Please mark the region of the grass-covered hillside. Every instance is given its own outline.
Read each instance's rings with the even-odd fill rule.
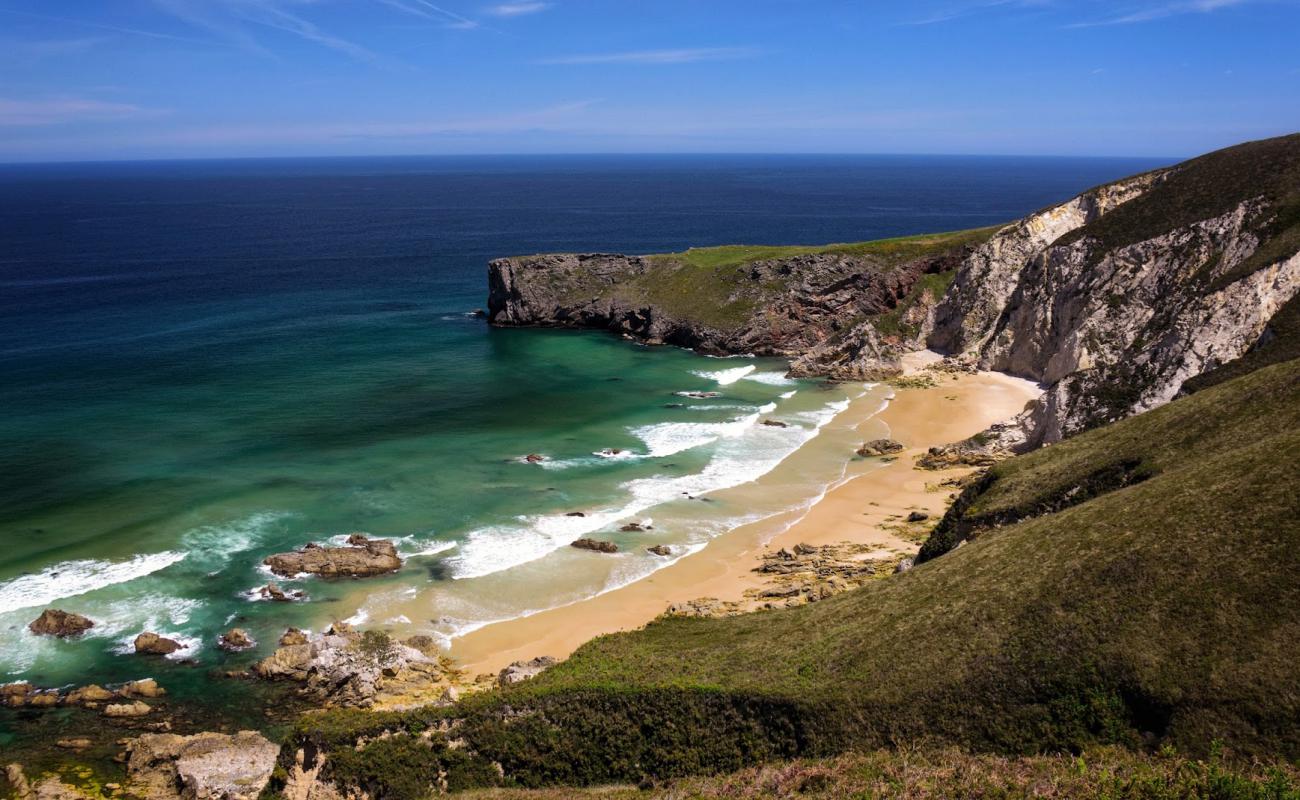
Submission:
[[[758,762],[928,742],[1006,753],[1074,752],[1104,743],[1203,754],[1218,740],[1239,753],[1300,758],[1300,476],[1300,361],[1290,361],[1254,372],[1143,414],[1006,463],[962,503],[964,518],[989,520],[1010,509],[1017,513],[950,552],[895,577],[808,606],[721,619],[664,618],[639,631],[596,638],[563,663],[515,689],[473,699],[450,711],[429,710],[389,716],[337,715],[307,720],[282,757],[289,766],[297,750],[328,755],[321,777],[377,794],[409,795],[440,772],[450,788],[498,783],[583,785],[730,771]],[[385,730],[405,733],[375,740]]]

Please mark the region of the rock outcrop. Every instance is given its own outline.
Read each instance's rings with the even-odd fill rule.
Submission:
[[[416,636],[400,642],[379,631],[356,632],[341,626],[319,636],[308,637],[300,631],[286,632],[277,651],[253,666],[253,673],[263,679],[299,682],[303,694],[327,705],[357,707],[399,707],[426,704],[440,700],[449,686],[459,679],[459,674],[437,650],[436,643],[429,637]]]
[[[1272,317],[1300,291],[1300,263],[1294,219],[1300,190],[1300,135],[1230,148],[1162,171],[1104,186],[1004,229],[964,262],[938,309],[928,344],[984,369],[1007,372],[1043,383],[1047,391],[1010,425],[997,427],[930,460],[990,458],[1030,449],[1173,400],[1186,380],[1244,356],[1265,334]]]
[[[280,747],[255,731],[242,731],[233,735],[207,732],[189,736],[170,734],[147,734],[126,742],[127,766],[132,794],[162,800],[169,798],[180,800],[252,800],[261,793],[271,776]]]
[[[394,572],[400,568],[403,562],[396,552],[395,546],[390,540],[370,539],[359,532],[348,536],[346,547],[324,547],[313,542],[294,552],[275,554],[266,558],[263,563],[274,573],[283,577],[291,577],[302,574],[308,574],[326,577],[370,577]]]
[[[498,686],[507,686],[523,682],[534,677],[559,662],[555,658],[547,656],[541,656],[525,661],[517,661],[502,669],[497,677]]]
[[[608,254],[562,254],[493,260],[489,267],[489,319],[493,325],[601,328],[649,343],[679,345],[712,354],[752,354],[792,358],[792,375],[824,375],[846,380],[877,379],[900,374],[899,356],[920,347],[938,293],[922,281],[923,277],[953,271],[970,250],[970,237],[940,239],[938,245],[917,248],[918,256],[900,261],[870,253],[822,252],[756,260],[718,269],[702,284],[696,274],[701,269],[668,256],[643,257]],[[863,319],[891,315],[892,327],[887,335],[863,325]],[[686,303],[672,287],[678,285],[693,299]]]
[[[574,548],[609,554],[617,553],[619,549],[615,543],[607,541],[588,538],[581,538],[571,542],[570,546]]]
[[[183,649],[183,645],[175,640],[161,636],[152,632],[143,632],[136,637],[133,643],[134,651],[141,654],[156,655],[169,655]]]
[[[79,636],[94,627],[95,623],[88,618],[78,614],[57,609],[47,609],[40,614],[38,618],[29,623],[28,628],[32,633],[63,638]]]

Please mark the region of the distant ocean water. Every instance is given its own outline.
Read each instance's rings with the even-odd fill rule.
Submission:
[[[268,647],[287,623],[311,627],[339,617],[424,628],[446,638],[491,621],[569,601],[633,580],[662,564],[639,545],[665,542],[682,554],[765,509],[690,500],[745,483],[788,457],[866,387],[786,380],[783,362],[764,359],[709,359],[676,349],[639,347],[603,334],[491,329],[468,313],[485,304],[487,260],[503,255],[574,250],[657,252],[728,243],[826,243],[976,227],[1008,221],[1097,184],[1159,165],[1152,160],[918,157],[596,157],[400,158],[0,166],[0,682],[24,677],[45,684],[139,678],[142,662],[128,654],[131,637],[148,628],[188,644],[181,655],[211,666],[226,658],[211,643],[232,624],[248,628]],[[266,554],[353,532],[395,538],[409,563],[399,575],[363,585],[377,597],[429,596],[427,618],[375,619],[384,604],[355,600],[358,583],[299,582],[312,601],[293,605],[256,602],[249,592],[270,577],[258,565]],[[101,624],[83,641],[58,642],[30,636],[25,625],[49,604],[86,613]],[[587,533],[621,540],[626,552],[613,559],[577,561],[566,543]],[[174,680],[201,696],[204,681],[178,664]],[[616,530],[628,520],[653,520],[655,532],[632,536]],[[687,399],[674,392],[719,390],[720,399]],[[531,451],[553,459],[540,467],[517,461]],[[790,421],[788,429],[757,425],[768,414]]]

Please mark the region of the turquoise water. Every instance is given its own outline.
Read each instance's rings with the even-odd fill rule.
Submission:
[[[486,261],[498,255],[549,250],[665,251],[696,244],[845,241],[994,224],[1153,163],[1114,160],[787,158],[753,159],[408,159],[0,168],[0,371],[0,680],[26,678],[45,685],[126,680],[153,673],[195,700],[239,691],[205,676],[232,659],[215,647],[215,637],[235,624],[253,631],[264,653],[289,623],[313,629],[342,618],[453,637],[483,624],[579,599],[638,578],[669,561],[644,553],[645,545],[667,543],[679,558],[730,527],[815,495],[842,468],[829,459],[765,496],[742,496],[737,488],[779,465],[867,387],[786,381],[779,360],[706,358],[671,348],[645,348],[598,333],[490,329],[468,312],[484,302]],[[293,604],[259,602],[249,593],[270,578],[258,565],[267,554],[356,532],[396,539],[408,563],[398,575],[367,582],[289,581],[311,599]],[[50,605],[86,614],[99,624],[84,639],[63,642],[31,636],[25,624]],[[156,630],[188,644],[170,663],[140,659],[127,646],[141,630]],[[609,559],[575,551],[566,544],[588,534],[617,540],[625,551]],[[654,525],[652,532],[622,533],[617,528],[633,519]],[[692,389],[722,393],[703,400],[676,395]],[[520,462],[528,452],[548,456],[542,466]],[[768,416],[789,423],[786,429],[759,425]]]

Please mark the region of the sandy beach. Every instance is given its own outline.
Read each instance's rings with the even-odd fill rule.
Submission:
[[[960,440],[1018,413],[1039,391],[1032,383],[997,373],[949,375],[938,372],[939,385],[923,388],[898,388],[886,410],[850,407],[844,414],[860,414],[864,421],[854,427],[863,440],[891,437],[907,447],[895,460],[865,459],[811,507],[799,508],[719,536],[701,550],[635,583],[577,603],[481,628],[455,640],[450,653],[471,674],[494,672],[512,662],[542,655],[564,658],[594,636],[642,627],[673,604],[708,597],[725,601],[742,599],[747,591],[763,584],[754,570],[764,552],[801,543],[816,545],[848,543],[871,546],[863,557],[887,557],[914,553],[919,545],[896,534],[898,519],[914,511],[926,512],[935,522],[949,501],[950,490],[937,488],[938,483],[971,470],[923,471],[913,468],[914,459],[930,447]],[[909,365],[916,368],[933,359],[933,354],[917,353]],[[846,460],[853,454],[845,447]]]

